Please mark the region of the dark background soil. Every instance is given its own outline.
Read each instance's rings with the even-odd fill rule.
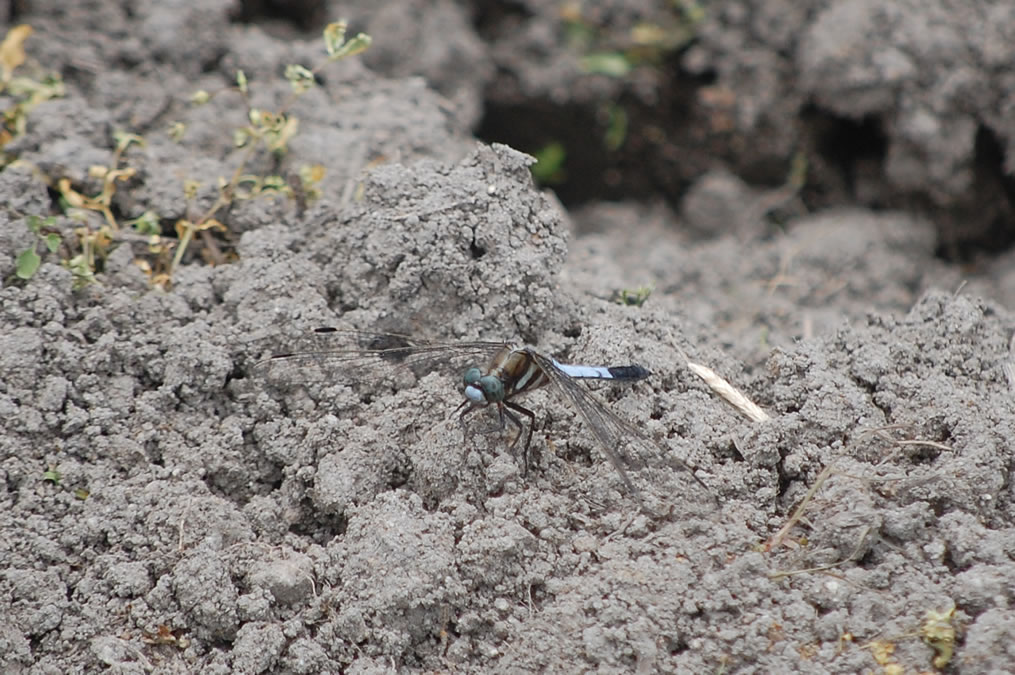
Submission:
[[[0,671],[7,672],[831,672],[1005,672],[1015,663],[1015,510],[1011,477],[1015,414],[1013,189],[1015,2],[841,0],[501,2],[18,1],[0,7],[4,27],[31,25],[25,59],[0,95],[4,118],[0,195]],[[713,508],[675,475],[653,487],[669,514],[644,516],[571,409],[548,391],[534,392],[536,462],[527,476],[497,435],[464,436],[453,416],[461,373],[270,379],[252,369],[263,356],[296,348],[313,327],[330,324],[454,339],[519,339],[571,360],[647,365],[651,380],[598,395],[692,467],[720,503]],[[179,246],[178,223],[207,213],[247,153],[233,141],[252,109],[286,113],[300,125],[279,154],[261,150],[246,158],[244,188],[197,234],[171,276],[154,246]],[[60,184],[91,197],[104,187],[95,166],[133,171],[116,185],[108,213],[117,226],[95,256],[95,281],[84,284],[68,265],[107,218],[69,204]],[[374,40],[367,52],[319,68],[315,87],[291,103],[286,65],[324,62],[323,26],[341,17]],[[769,412],[769,422],[750,422],[687,369],[687,360],[711,367]],[[17,256],[33,245],[44,261],[29,280],[15,276]],[[50,254],[29,225],[37,216],[61,246]],[[63,87],[30,101],[24,83],[50,83],[56,73]],[[527,154],[546,157],[559,158],[534,184]],[[616,302],[619,293],[652,288],[644,305]],[[152,211],[159,243],[130,222]],[[257,179],[274,176],[280,187],[252,195]],[[324,178],[293,190],[310,166]],[[246,99],[234,90],[239,69],[250,84]],[[197,89],[215,94],[203,106],[190,101]],[[120,131],[140,137],[119,154]]]

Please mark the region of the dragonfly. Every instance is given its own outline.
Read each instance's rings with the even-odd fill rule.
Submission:
[[[275,354],[255,364],[254,373],[270,377],[281,374],[299,381],[303,370],[313,363],[352,381],[372,377],[373,368],[380,365],[422,366],[420,372],[439,366],[465,365],[460,380],[464,399],[455,411],[464,429],[467,417],[492,405],[496,410],[501,431],[509,424],[517,430],[508,451],[513,451],[523,436],[522,472],[527,475],[530,448],[537,415],[516,401],[523,395],[546,386],[574,408],[598,442],[599,448],[617,472],[625,488],[644,507],[642,492],[631,479],[629,471],[658,471],[661,465],[687,472],[710,497],[709,487],[685,463],[660,446],[643,430],[616,414],[581,384],[580,380],[600,380],[615,383],[635,382],[650,377],[652,372],[639,365],[609,366],[576,365],[563,363],[533,347],[494,341],[442,342],[393,333],[370,332],[330,327],[313,329],[310,340],[314,348]]]

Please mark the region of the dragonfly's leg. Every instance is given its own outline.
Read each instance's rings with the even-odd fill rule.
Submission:
[[[463,410],[459,415],[459,422],[465,436],[468,437],[475,433],[484,434],[482,435],[503,431],[506,425],[504,412],[498,403],[498,422],[488,428],[476,429],[475,426],[470,427],[466,425],[465,418],[475,411],[486,408],[486,405],[470,405]],[[463,404],[456,408],[456,412],[464,407],[469,402],[467,401]]]
[[[501,429],[505,428],[507,421],[511,422],[518,430],[514,438],[508,448],[509,452],[513,450],[517,443],[524,429],[524,425],[516,415],[509,410],[505,409],[505,403],[500,403],[498,407]]]
[[[504,401],[503,405],[511,410],[503,410],[504,414],[517,426],[519,430],[517,435],[511,445],[512,450],[518,442],[524,430],[524,425],[512,411],[525,415],[529,420],[525,443],[523,450],[523,476],[526,476],[529,468],[529,452],[535,421],[535,414],[531,411],[517,404],[508,401]]]
[[[461,409],[461,412],[458,416],[460,425],[464,434],[468,434],[468,430],[465,421],[465,417],[471,413],[476,409],[474,406],[467,406],[468,401],[463,401],[463,403],[456,408],[456,412]]]
[[[506,416],[510,416],[510,413],[505,411],[503,405],[499,404],[497,405],[498,411],[498,423],[497,425],[486,430],[484,433],[502,432],[506,428],[506,423],[509,419],[517,425],[518,424],[517,420]]]

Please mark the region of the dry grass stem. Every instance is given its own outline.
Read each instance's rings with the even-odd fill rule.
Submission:
[[[732,405],[751,420],[757,422],[765,422],[771,418],[768,414],[739,390],[734,387],[708,367],[688,361],[687,366],[707,384],[713,391]]]
[[[768,552],[779,545],[789,532],[801,519],[805,509],[831,473],[832,469],[832,464],[823,469],[790,518],[782,528],[765,543],[764,551]]]

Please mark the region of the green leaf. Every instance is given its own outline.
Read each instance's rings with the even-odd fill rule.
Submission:
[[[243,147],[247,144],[249,137],[249,132],[243,128],[238,128],[233,130],[233,145],[238,148]]]
[[[279,175],[270,175],[264,176],[261,188],[262,191],[269,190],[279,191],[285,188],[287,184],[284,178]]]
[[[179,142],[183,139],[186,131],[186,125],[182,122],[177,121],[170,124],[167,129],[167,134],[172,141]]]
[[[604,135],[604,143],[606,148],[611,151],[615,151],[622,147],[626,139],[628,128],[628,118],[625,109],[619,105],[615,105],[610,106],[608,113],[608,122],[606,131]]]
[[[559,142],[553,141],[534,153],[537,161],[530,169],[537,183],[545,185],[559,183],[565,179],[566,173],[563,168],[566,157],[566,148]]]
[[[73,277],[72,288],[78,290],[95,281],[94,272],[91,267],[87,257],[83,254],[79,254],[68,261],[64,261],[64,265],[71,273]]]
[[[113,138],[116,143],[117,149],[121,151],[126,149],[130,144],[135,143],[142,146],[146,145],[143,137],[139,135],[120,130],[113,131]]]
[[[50,233],[45,236],[46,248],[52,253],[56,253],[62,241],[61,236],[55,233]]]
[[[331,58],[333,60],[355,55],[363,52],[368,49],[372,42],[372,38],[368,35],[363,33],[359,33],[339,49]]]
[[[301,94],[314,87],[316,83],[312,71],[301,65],[295,64],[291,64],[286,67],[285,73],[285,77],[289,82],[295,94]]]
[[[161,220],[158,214],[151,210],[147,210],[139,218],[136,226],[138,231],[143,234],[156,235],[161,233]]]
[[[36,252],[34,247],[24,250],[18,257],[16,263],[16,277],[26,280],[29,279],[34,275],[41,263],[41,258]]]
[[[584,71],[591,74],[600,74],[618,78],[627,75],[631,69],[631,63],[624,55],[616,52],[602,52],[587,55],[581,59],[581,65]]]
[[[323,36],[327,52],[330,57],[335,58],[335,56],[345,42],[345,35],[347,28],[347,23],[344,21],[329,23],[323,31]]]
[[[333,61],[358,54],[366,50],[372,44],[372,38],[368,35],[361,32],[347,42],[345,37],[348,26],[345,20],[329,24],[325,29],[323,35],[329,60]]]

